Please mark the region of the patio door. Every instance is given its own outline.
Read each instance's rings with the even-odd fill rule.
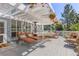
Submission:
[[[0,43],[2,43],[6,40],[4,39],[6,34],[6,31],[5,24],[6,26],[5,21],[1,21],[0,19]]]

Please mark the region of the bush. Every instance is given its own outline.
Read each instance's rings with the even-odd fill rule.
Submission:
[[[62,24],[58,23],[56,23],[55,26],[56,30],[60,31],[64,29],[63,28]]]
[[[70,27],[71,30],[74,31],[79,31],[79,23],[75,23],[77,24],[72,24]]]

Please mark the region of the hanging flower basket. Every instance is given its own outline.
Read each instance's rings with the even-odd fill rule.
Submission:
[[[53,13],[49,15],[50,20],[51,19],[53,19],[57,16]]]

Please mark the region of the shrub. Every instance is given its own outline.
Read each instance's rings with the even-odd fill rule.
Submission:
[[[55,26],[56,30],[60,31],[63,30],[63,27],[61,23],[56,23]]]
[[[71,30],[74,31],[79,31],[79,23],[75,23],[77,24],[72,24],[70,27]]]

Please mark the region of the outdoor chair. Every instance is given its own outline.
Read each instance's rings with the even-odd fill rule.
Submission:
[[[25,34],[30,38],[31,38],[35,40],[39,40],[40,38],[37,34],[31,33],[27,33],[29,34]]]
[[[78,42],[79,38],[78,36],[79,34],[77,33],[73,33],[75,32],[71,33],[70,33],[68,37],[67,36],[65,42],[69,44],[74,45],[76,46]]]
[[[21,41],[28,43],[33,43],[39,40],[39,38],[36,34],[23,32],[18,32],[17,37],[18,35],[18,42]]]
[[[48,38],[56,38],[57,39],[59,37],[58,32],[47,32],[49,33],[45,33],[44,36]]]
[[[78,34],[78,38],[76,42],[76,46],[75,46],[74,50],[77,54],[78,57],[79,55],[79,36]]]

